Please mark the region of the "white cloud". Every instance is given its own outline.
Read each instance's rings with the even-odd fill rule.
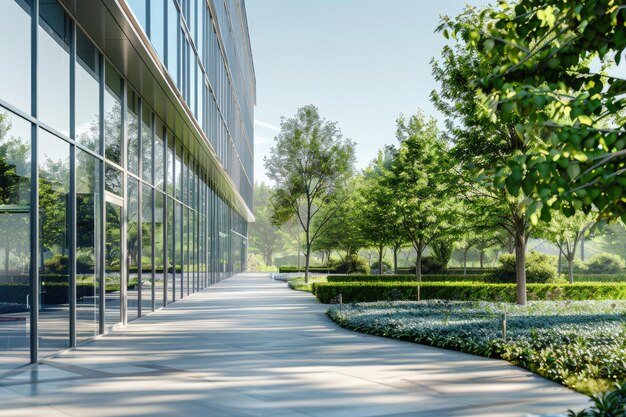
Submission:
[[[262,127],[276,132],[280,132],[280,127],[255,119],[254,122],[254,124],[260,127]]]
[[[254,142],[257,145],[266,145],[272,143],[273,141],[272,139],[265,136],[256,135],[255,133]]]

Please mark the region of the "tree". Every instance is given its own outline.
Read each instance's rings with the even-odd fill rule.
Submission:
[[[344,188],[338,198],[343,202],[339,207],[327,206],[322,209],[320,216],[316,217],[314,226],[318,228],[321,226],[317,222],[321,221],[330,215],[330,218],[325,227],[321,227],[320,232],[311,249],[315,251],[331,252],[334,250],[344,251],[346,255],[344,259],[357,254],[358,250],[366,246],[367,242],[363,236],[361,228],[362,224],[361,217],[361,206],[362,202],[359,190],[360,186],[358,179],[356,178],[350,181],[350,185]],[[334,215],[325,212],[329,210],[335,210]]]
[[[433,118],[427,119],[421,111],[408,118],[401,116],[397,122],[397,136],[400,142],[400,148],[391,168],[391,175],[385,177],[385,186],[393,191],[394,209],[398,215],[397,220],[406,239],[411,242],[417,253],[416,266],[416,280],[421,281],[421,264],[424,251],[429,244],[442,237],[456,221],[456,213],[452,195],[454,191],[450,161],[445,143],[440,136],[439,131]]]
[[[363,185],[361,189],[362,198],[360,218],[362,234],[369,243],[377,248],[378,256],[378,266],[379,274],[383,275],[383,254],[385,246],[391,245],[394,251],[394,272],[397,272],[397,253],[402,234],[398,224],[398,213],[395,209],[393,189],[386,186],[385,177],[390,175],[390,171],[393,161],[397,154],[397,150],[392,146],[387,146],[379,152],[378,157],[366,168],[363,174]]]
[[[271,219],[271,214],[270,200],[271,190],[269,186],[262,182],[255,183],[254,194],[254,208],[255,222],[251,224],[250,231],[250,237],[251,249],[262,254],[266,265],[269,266],[273,265],[273,255],[281,250],[285,247],[287,238],[284,232],[272,224]]]
[[[573,271],[574,260],[578,244],[593,225],[593,214],[586,214],[581,211],[569,217],[557,212],[553,216],[550,222],[540,229],[540,236],[553,243],[558,247],[560,254],[568,261],[568,276],[570,284],[574,282]]]
[[[626,260],[626,227],[623,222],[620,221],[615,223],[609,224],[598,229],[602,233],[597,238],[603,250],[605,251],[619,256]]]
[[[533,224],[539,220],[525,214],[525,208],[532,201],[526,191],[514,193],[508,192],[501,178],[497,176],[498,172],[508,166],[515,155],[526,153],[534,144],[521,139],[516,130],[516,125],[524,122],[522,118],[499,119],[494,120],[481,109],[481,103],[475,98],[480,92],[479,81],[491,73],[494,66],[493,60],[485,54],[481,46],[463,37],[453,47],[447,46],[442,50],[441,61],[433,61],[433,75],[441,85],[440,91],[433,91],[431,97],[434,104],[446,117],[447,132],[454,145],[450,153],[458,160],[464,187],[464,195],[467,202],[481,218],[482,227],[490,227],[495,224],[504,229],[511,236],[514,243],[516,262],[517,304],[526,305],[526,270],[525,266],[526,248]],[[445,34],[449,27],[471,27],[486,28],[488,24],[483,17],[485,12],[479,13],[470,8],[455,19],[445,18],[441,27]]]
[[[310,258],[312,245],[341,206],[341,191],[353,174],[355,158],[354,151],[354,142],[344,139],[336,122],[329,122],[321,118],[318,109],[312,104],[299,109],[294,117],[287,119],[283,118],[281,122],[281,132],[275,137],[276,143],[270,154],[264,161],[268,177],[275,182],[271,200],[273,224],[282,225],[295,217],[305,236],[305,282],[308,283]]]
[[[492,70],[482,80],[484,102],[494,119],[523,117],[526,121],[515,129],[523,140],[542,139],[539,149],[529,149],[514,157],[510,168],[502,171],[508,189],[514,195],[521,187],[528,195],[532,192],[537,201],[527,209],[548,219],[551,209],[557,208],[570,217],[577,210],[591,211],[594,206],[601,218],[612,219],[619,217],[626,220],[626,199],[622,196],[626,183],[626,132],[624,120],[626,80],[593,69],[594,57],[609,63],[611,59],[619,66],[626,44],[626,9],[620,2],[611,0],[590,0],[583,2],[552,0],[520,0],[514,8],[508,2],[500,1],[500,10],[486,13],[493,22],[487,29],[459,21],[449,27],[450,31],[483,50],[492,63]]]

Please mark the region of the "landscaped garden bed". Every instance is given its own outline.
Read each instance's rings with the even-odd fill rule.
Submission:
[[[610,389],[614,381],[626,381],[626,301],[536,301],[524,306],[506,303],[478,302],[451,302],[431,300],[422,302],[404,301],[333,305],[328,311],[328,315],[341,326],[357,331],[455,350],[488,357],[503,359],[587,394]],[[506,339],[503,338],[502,322],[506,312]]]

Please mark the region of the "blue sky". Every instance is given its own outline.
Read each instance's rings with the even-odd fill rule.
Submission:
[[[246,0],[247,12],[257,80],[257,105],[255,111],[255,179],[267,181],[263,165],[263,157],[268,155],[282,116],[292,117],[298,108],[308,104],[315,104],[326,119],[338,122],[343,134],[357,143],[357,168],[364,168],[385,144],[395,143],[395,121],[400,113],[413,114],[418,108],[429,114],[439,118],[429,99],[430,92],[437,87],[431,75],[430,59],[438,55],[446,41],[440,33],[433,33],[442,14],[457,15],[466,4],[480,5],[488,3],[483,0],[386,0]]]

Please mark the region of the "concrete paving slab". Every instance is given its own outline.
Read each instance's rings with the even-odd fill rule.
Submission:
[[[580,409],[588,405],[588,398],[508,363],[436,348],[356,333],[337,327],[325,314],[327,306],[321,305],[309,294],[289,290],[285,283],[271,280],[268,274],[240,274],[92,341],[0,380],[0,417],[27,417],[200,416],[388,417],[445,416],[526,416],[532,414],[565,412],[568,408]]]

